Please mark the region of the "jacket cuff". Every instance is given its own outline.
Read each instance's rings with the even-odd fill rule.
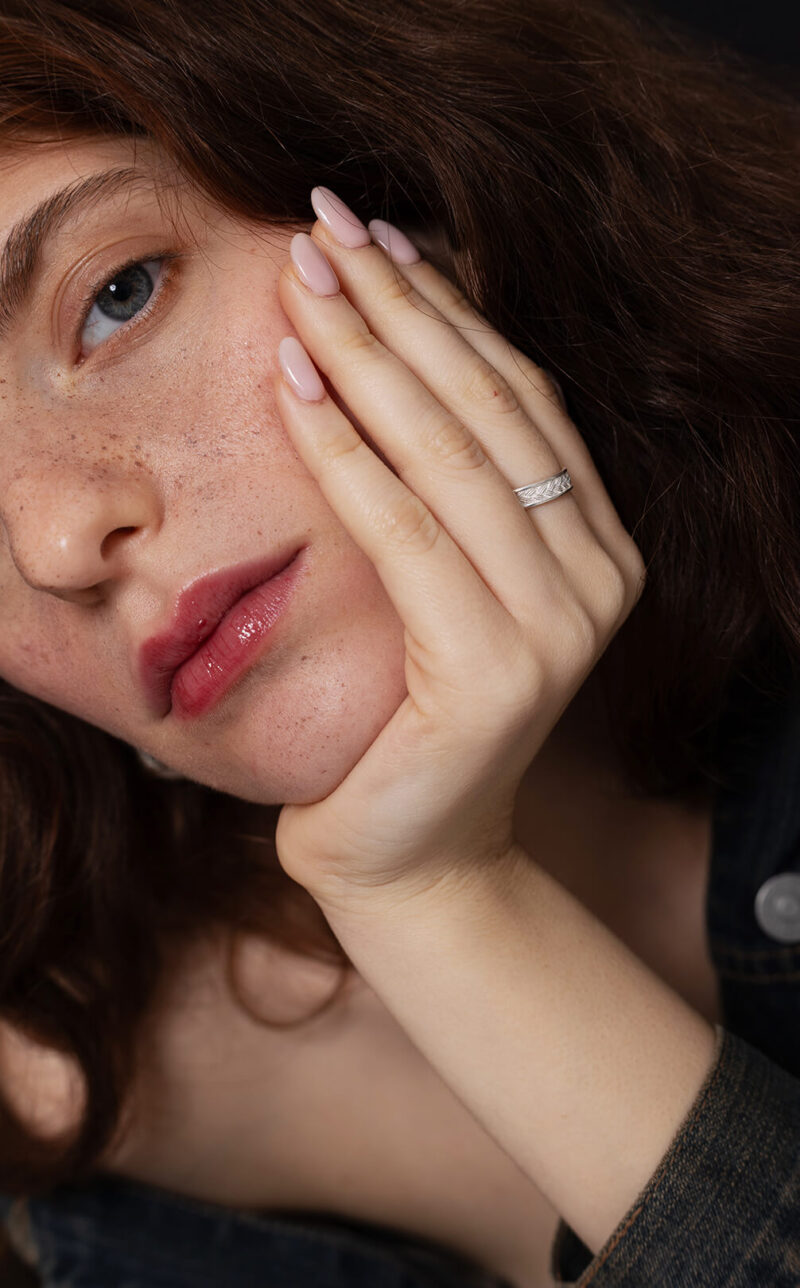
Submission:
[[[550,1270],[556,1284],[571,1284],[578,1288],[641,1288],[645,1285],[679,1283],[685,1288],[718,1288],[730,1284],[768,1284],[773,1288],[799,1288],[800,1267],[800,1081],[739,1036],[716,1024],[716,1057],[693,1104],[652,1178],[595,1257],[564,1220],[559,1223],[551,1250]]]

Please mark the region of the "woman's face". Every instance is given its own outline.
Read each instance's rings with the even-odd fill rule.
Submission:
[[[41,266],[0,345],[0,674],[15,686],[141,747],[199,782],[262,803],[305,802],[328,794],[358,760],[405,697],[403,627],[371,563],[352,540],[297,455],[277,413],[271,385],[279,340],[294,331],[277,299],[277,282],[293,232],[231,218],[184,185],[156,189],[155,175],[170,180],[162,153],[143,140],[81,138],[0,157],[0,247],[17,221],[58,190],[107,171],[134,167],[134,180],[116,188],[98,182],[88,205],[73,210],[43,248]],[[197,715],[156,706],[141,678],[142,645],[173,627],[179,593],[205,576],[302,547],[302,571],[276,624],[236,679]],[[18,294],[2,288],[0,326]],[[26,266],[17,242],[4,267]],[[97,286],[85,323],[81,301]]]

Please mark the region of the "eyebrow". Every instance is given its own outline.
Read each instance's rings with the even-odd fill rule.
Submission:
[[[31,295],[42,266],[45,248],[74,216],[95,204],[145,181],[145,174],[133,167],[116,167],[78,180],[51,194],[13,225],[0,254],[0,342],[5,341]]]

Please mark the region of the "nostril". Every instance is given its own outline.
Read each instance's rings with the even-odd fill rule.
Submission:
[[[101,545],[101,555],[105,558],[109,557],[118,543],[120,539],[134,533],[139,529],[134,525],[115,529],[106,536]]]

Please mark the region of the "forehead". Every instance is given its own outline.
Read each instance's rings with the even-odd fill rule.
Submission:
[[[119,166],[134,166],[145,174],[154,173],[163,167],[164,159],[157,146],[149,139],[125,137],[115,138],[104,136],[41,142],[31,140],[30,144],[3,148],[0,143],[0,243],[4,241],[11,227],[37,202],[50,193],[109,168]]]

